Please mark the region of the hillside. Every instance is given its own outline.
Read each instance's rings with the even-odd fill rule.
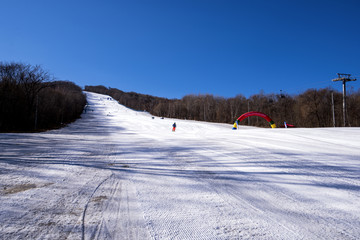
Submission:
[[[86,91],[109,95],[123,105],[136,110],[151,112],[154,116],[173,118],[222,123],[234,123],[237,118],[242,114],[251,111],[255,111],[262,112],[270,116],[277,126],[281,126],[286,122],[299,127],[323,127],[344,126],[342,109],[343,103],[342,93],[329,88],[321,89],[310,89],[298,95],[289,95],[285,93],[275,94],[265,94],[263,93],[255,94],[247,98],[240,94],[231,98],[227,98],[216,96],[209,94],[193,94],[187,95],[180,99],[171,99],[161,98],[133,92],[126,92],[113,88],[109,88],[102,86],[85,86]],[[346,126],[353,127],[360,127],[360,89],[355,93],[352,89],[347,96],[347,121]],[[252,121],[245,121],[240,124],[261,127],[268,127],[268,123],[257,117],[252,117]]]
[[[357,239],[360,234],[360,140],[360,128],[271,129],[240,126],[239,130],[233,132],[231,124],[223,124],[155,117],[145,111],[135,111],[121,105],[108,96],[87,92],[88,106],[80,119],[64,128],[41,133],[0,133],[0,239]],[[176,131],[172,132],[171,127],[174,122],[178,123]]]

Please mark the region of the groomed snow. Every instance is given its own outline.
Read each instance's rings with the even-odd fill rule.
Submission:
[[[236,131],[232,130],[232,125],[181,120],[154,118],[147,113],[134,111],[118,104],[108,96],[86,92],[89,106],[81,119],[62,129],[42,133],[0,134],[0,239],[360,239],[360,128],[281,129],[242,127]],[[177,122],[176,132],[171,131],[172,122]]]

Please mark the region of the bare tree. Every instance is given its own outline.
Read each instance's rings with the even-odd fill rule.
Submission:
[[[39,66],[34,66],[17,63],[0,63],[0,131],[32,131],[39,127],[39,129],[46,129],[61,126],[61,123],[72,121],[80,116],[86,101],[81,88],[70,82],[49,82],[52,80],[47,72]],[[61,119],[52,116],[61,114]]]

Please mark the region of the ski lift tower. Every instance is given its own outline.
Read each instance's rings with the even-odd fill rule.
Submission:
[[[338,77],[337,79],[333,79],[332,81],[334,82],[338,81],[342,81],[343,83],[343,118],[344,126],[345,128],[347,124],[346,117],[346,82],[351,81],[356,81],[356,79],[354,78],[350,78],[351,74],[349,74],[337,73]]]

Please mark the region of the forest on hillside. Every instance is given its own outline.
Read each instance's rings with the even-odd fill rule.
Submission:
[[[156,116],[162,117],[195,120],[212,122],[227,123],[233,123],[241,115],[249,111],[257,111],[262,112],[270,116],[277,126],[281,126],[285,121],[297,127],[334,127],[333,114],[333,108],[335,115],[335,126],[339,127],[343,126],[342,93],[329,88],[321,89],[310,89],[298,95],[278,94],[269,94],[259,93],[247,98],[242,95],[238,95],[232,98],[217,97],[209,94],[199,95],[187,95],[180,99],[168,99],[132,92],[126,92],[113,88],[108,88],[104,86],[85,86],[86,91],[94,92],[109,95],[119,102],[119,103],[136,110],[147,111]],[[347,126],[356,127],[360,127],[360,90],[356,91],[351,91],[347,93]],[[257,117],[252,117],[247,120],[240,123],[242,125],[249,125],[263,127],[268,127],[269,125],[264,119]]]
[[[335,118],[335,127],[343,126],[342,93],[329,88],[321,89],[310,89],[298,95],[278,94],[269,94],[259,93],[247,98],[242,95],[238,95],[232,98],[227,98],[215,96],[209,94],[187,95],[180,99],[168,99],[132,92],[125,92],[115,88],[108,88],[104,86],[84,86],[87,91],[110,95],[121,104],[136,110],[147,111],[156,116],[163,117],[225,123],[233,123],[241,115],[249,111],[257,111],[262,112],[270,116],[277,126],[281,126],[285,121],[297,127],[334,127],[333,115]],[[86,103],[86,98],[80,87],[70,81],[56,81],[50,77],[48,73],[39,66],[34,66],[18,63],[0,63],[0,132],[42,131],[61,127],[79,118]],[[354,127],[360,127],[360,90],[355,91],[351,90],[347,92],[347,126]],[[269,127],[268,123],[264,119],[257,117],[251,117],[239,124],[263,127]]]
[[[13,132],[36,131],[40,131],[62,127],[62,126],[75,120],[80,117],[86,103],[86,98],[80,87],[69,81],[55,81],[50,77],[48,73],[39,66],[35,66],[19,63],[0,63],[0,132]]]

